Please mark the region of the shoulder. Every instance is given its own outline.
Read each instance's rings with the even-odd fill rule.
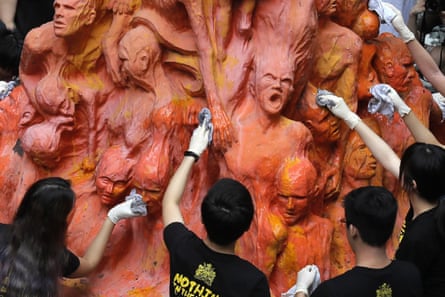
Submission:
[[[199,238],[182,223],[178,222],[174,222],[167,225],[164,229],[163,233],[165,242],[168,249],[172,250],[175,246],[182,245],[186,242],[194,241],[195,240],[199,240]]]

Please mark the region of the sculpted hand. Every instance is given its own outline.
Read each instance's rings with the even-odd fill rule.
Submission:
[[[383,6],[385,10],[389,10],[396,14],[391,23],[394,28],[399,34],[402,40],[406,43],[407,43],[415,39],[414,35],[406,25],[403,19],[403,17],[400,11],[390,3],[382,2]]]
[[[299,292],[303,292],[307,296],[309,296],[309,290],[314,290],[317,285],[313,286],[314,282],[316,279],[317,273],[319,276],[318,268],[316,265],[307,265],[298,272],[296,286],[295,294]],[[318,278],[318,283],[319,281],[319,277]]]
[[[130,194],[126,197],[126,201],[122,202],[123,203],[118,204],[109,210],[108,215],[109,219],[115,224],[122,219],[147,215],[147,210],[145,202],[142,200],[142,196],[136,193],[136,189],[133,189]]]
[[[384,102],[392,102],[392,103],[397,111],[400,115],[402,117],[406,116],[407,114],[411,112],[411,108],[407,106],[405,102],[401,99],[397,92],[390,85],[386,84],[378,84],[370,88],[370,92],[376,99],[381,101]]]
[[[343,99],[343,98],[337,96],[332,94],[319,94],[316,101],[319,106],[325,106],[336,116],[344,120],[350,129],[354,129],[357,124],[361,121],[360,117],[350,110]]]

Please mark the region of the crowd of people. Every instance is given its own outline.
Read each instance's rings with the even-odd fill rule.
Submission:
[[[307,296],[442,296],[445,291],[445,234],[445,184],[441,182],[445,174],[445,146],[426,128],[390,85],[379,85],[380,91],[370,90],[376,99],[390,103],[403,119],[416,141],[406,149],[401,158],[347,106],[343,98],[327,93],[318,95],[317,103],[345,122],[348,127],[356,131],[380,163],[397,178],[408,195],[410,205],[394,260],[388,255],[385,247],[393,231],[398,207],[395,197],[383,187],[367,186],[352,190],[344,197],[344,221],[349,243],[356,257],[356,266],[343,274],[319,284],[318,268],[312,264],[299,271],[296,283],[285,295],[302,297]],[[251,195],[244,185],[233,179],[224,178],[215,183],[205,196],[201,205],[201,217],[207,236],[202,240],[188,228],[183,219],[180,203],[193,166],[210,144],[212,129],[202,123],[194,131],[182,161],[169,183],[162,202],[162,217],[164,225],[164,240],[170,255],[170,296],[184,296],[184,292],[204,292],[221,296],[271,296],[266,276],[252,264],[236,255],[235,248],[236,242],[250,227],[254,214],[254,205]],[[125,201],[110,209],[101,229],[83,256],[74,255],[64,244],[69,217],[75,201],[75,195],[68,180],[56,177],[40,179],[28,188],[11,224],[0,224],[0,296],[58,296],[57,279],[62,276],[69,277],[87,276],[99,264],[115,224],[120,220],[147,214],[146,205],[134,191]],[[391,23],[410,50],[419,69],[438,92],[445,97],[445,77],[434,60],[407,26],[400,13],[394,6],[384,3],[384,9],[395,13]],[[0,30],[7,30],[14,29],[10,23],[0,24]],[[439,97],[437,103],[445,108],[443,98]],[[37,222],[40,228],[33,228]]]

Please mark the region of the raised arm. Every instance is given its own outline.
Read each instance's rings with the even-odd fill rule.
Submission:
[[[370,91],[376,100],[387,102],[391,102],[404,121],[413,136],[417,142],[422,142],[426,143],[433,144],[444,147],[427,127],[423,125],[411,109],[402,99],[398,94],[390,85],[384,84],[379,84],[372,87]]]
[[[101,229],[89,246],[83,257],[79,257],[80,265],[69,277],[75,278],[76,277],[82,277],[87,275],[97,267],[103,256],[105,249],[114,227],[120,220],[133,217],[142,216],[147,214],[146,206],[142,199],[142,197],[134,192],[126,197],[126,201],[119,204],[110,209]]]
[[[194,131],[189,145],[189,149],[185,152],[183,161],[182,162],[171,179],[166,190],[162,203],[162,215],[164,226],[166,226],[174,222],[184,223],[182,214],[181,213],[179,205],[187,183],[193,164],[197,161],[204,150],[206,149],[209,142],[209,136],[210,130],[207,129],[206,125],[199,125]]]
[[[407,45],[412,55],[417,66],[421,72],[428,80],[433,86],[437,90],[445,97],[445,77],[432,57],[418,41],[408,27],[404,22],[403,18],[399,10],[392,5],[388,3],[383,2],[384,10],[390,10],[396,15],[393,19],[391,23],[394,28],[399,34],[402,39]]]
[[[397,177],[399,176],[400,159],[397,155],[386,142],[363,122],[358,115],[351,111],[342,98],[331,94],[325,94],[323,95],[318,95],[317,103],[322,106],[326,106],[334,115],[344,120],[347,125],[352,129],[355,129],[374,156],[382,165],[387,170]]]
[[[14,20],[16,9],[17,4],[17,0],[3,0],[1,1],[0,2],[0,20],[3,21],[6,26],[9,30],[13,30],[15,29],[15,25]]]

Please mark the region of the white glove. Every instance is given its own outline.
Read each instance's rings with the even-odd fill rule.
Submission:
[[[434,93],[432,95],[434,101],[439,107],[442,112],[442,123],[445,119],[445,97],[443,96],[438,92]]]
[[[193,132],[187,152],[191,152],[195,154],[198,158],[207,147],[209,143],[209,136],[210,130],[204,125],[199,125]]]
[[[400,11],[390,3],[382,2],[384,9],[385,10],[389,10],[396,14],[397,15],[393,18],[391,23],[394,28],[399,34],[402,40],[406,43],[407,43],[415,39],[414,35],[406,25],[404,21],[403,17]]]
[[[295,294],[299,292],[303,292],[306,296],[309,296],[312,291],[317,287],[320,281],[318,266],[314,265],[307,265],[298,272],[296,286],[295,284],[295,289],[293,293]],[[317,278],[317,273],[318,275],[318,283],[314,287],[314,282],[315,282]]]
[[[397,92],[390,85],[386,84],[377,84],[370,88],[370,93],[378,100],[380,100],[388,102],[392,102],[392,103],[397,111],[400,115],[402,118],[411,112],[411,108],[408,106],[406,104],[400,97]]]
[[[332,94],[318,94],[316,102],[320,106],[325,106],[336,116],[344,120],[350,129],[354,129],[357,124],[361,121],[360,117],[350,110],[342,98]]]
[[[147,210],[145,202],[142,199],[141,195],[137,194],[135,189],[132,189],[131,193],[126,197],[126,201],[122,202],[123,203],[118,204],[109,210],[108,215],[109,219],[115,224],[122,219],[141,216],[147,216]]]

